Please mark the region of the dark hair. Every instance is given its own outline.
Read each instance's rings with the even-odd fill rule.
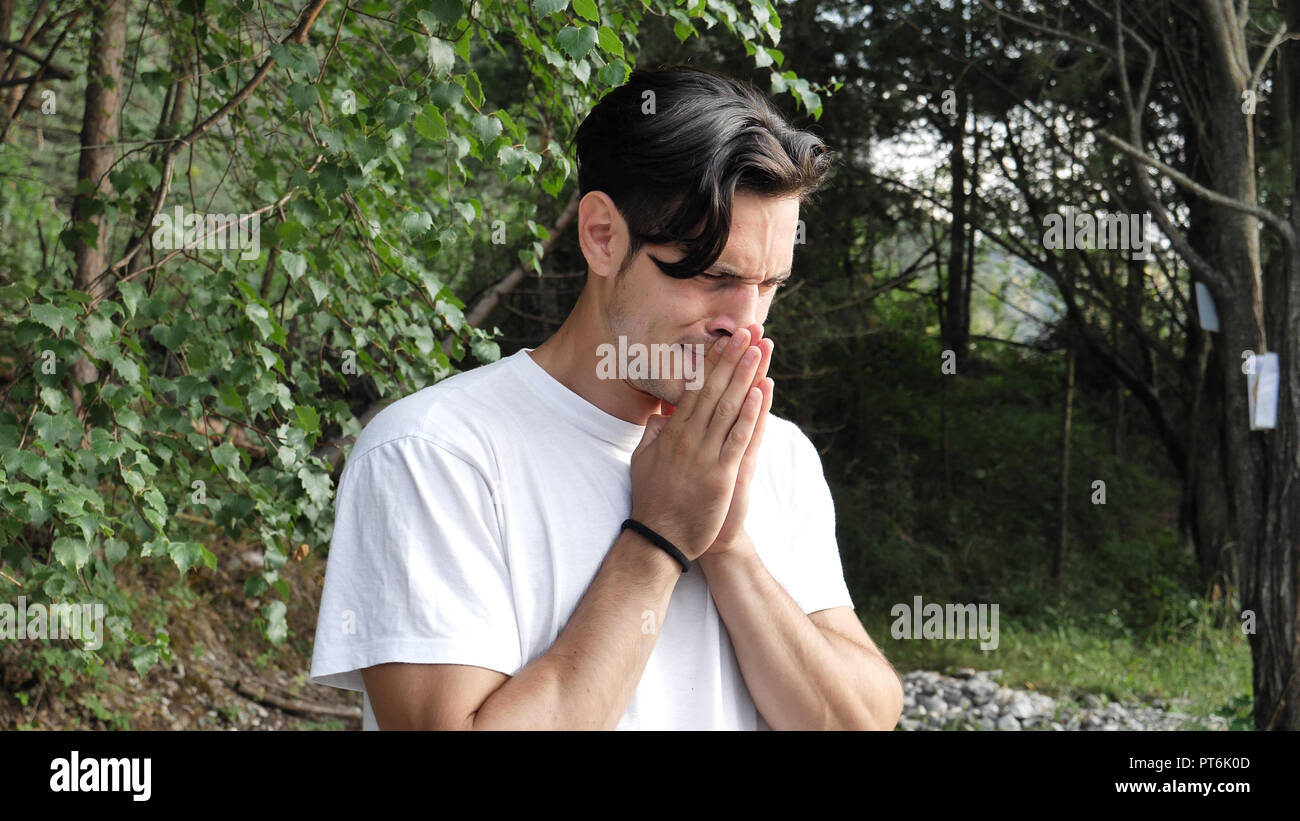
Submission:
[[[651,257],[665,274],[681,279],[696,275],[718,260],[728,241],[733,197],[738,191],[774,197],[797,196],[802,204],[818,189],[830,166],[829,150],[816,135],[792,128],[763,94],[748,83],[693,66],[662,66],[653,70],[634,70],[626,84],[610,91],[592,110],[576,131],[579,197],[597,189],[611,197],[629,227],[630,241],[624,267],[646,243],[684,245],[687,254],[681,261],[670,263]],[[703,230],[694,238],[686,235],[703,221]]]

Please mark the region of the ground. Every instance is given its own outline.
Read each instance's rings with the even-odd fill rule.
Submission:
[[[125,659],[107,665],[95,682],[79,680],[65,686],[56,674],[43,675],[29,668],[40,644],[29,641],[0,642],[0,681],[6,694],[0,698],[0,729],[126,729],[149,730],[236,729],[361,729],[361,693],[309,683],[310,654],[325,565],[324,558],[314,551],[298,562],[290,560],[280,572],[292,592],[288,609],[289,639],[276,648],[260,635],[253,623],[265,601],[244,597],[243,581],[260,569],[261,553],[226,542],[208,546],[219,556],[217,570],[192,571],[183,581],[173,565],[132,562],[117,566],[119,584],[138,601],[154,603],[159,622],[169,633],[174,656],[169,666],[159,663],[142,678]],[[145,633],[146,617],[140,612],[132,616],[134,629]]]

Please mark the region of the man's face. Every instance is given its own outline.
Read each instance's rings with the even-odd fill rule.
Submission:
[[[670,263],[686,256],[680,247],[645,245],[626,270],[617,276],[605,309],[611,342],[625,335],[629,346],[639,342],[654,352],[652,345],[675,346],[689,359],[696,351],[695,344],[703,345],[700,360],[714,342],[738,329],[765,322],[778,283],[790,275],[799,209],[798,198],[771,198],[739,193],[733,199],[731,228],[727,245],[718,260],[704,272],[689,279],[675,279],[664,274],[649,256],[649,252]],[[697,389],[702,382],[699,369],[703,361],[691,361],[683,375],[659,373],[660,378],[627,378],[634,387],[672,405],[679,404],[688,388]]]

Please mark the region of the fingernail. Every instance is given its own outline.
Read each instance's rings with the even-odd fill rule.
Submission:
[[[734,350],[738,350],[746,344],[747,340],[743,339],[739,331],[731,337],[731,346]]]

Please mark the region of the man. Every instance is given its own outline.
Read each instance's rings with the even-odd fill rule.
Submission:
[[[793,423],[769,414],[775,382],[766,376],[774,345],[761,334],[774,293],[790,272],[799,206],[819,185],[829,163],[817,137],[791,129],[753,87],[696,68],[638,71],[597,105],[578,130],[579,184],[578,240],[588,265],[587,285],[563,326],[540,346],[444,380],[386,407],[361,433],[340,482],[311,674],[317,683],[363,690],[366,729],[893,729],[902,708],[902,683],[854,615],[835,541],[833,504],[815,447]],[[669,373],[607,358],[638,345],[671,353]]]

